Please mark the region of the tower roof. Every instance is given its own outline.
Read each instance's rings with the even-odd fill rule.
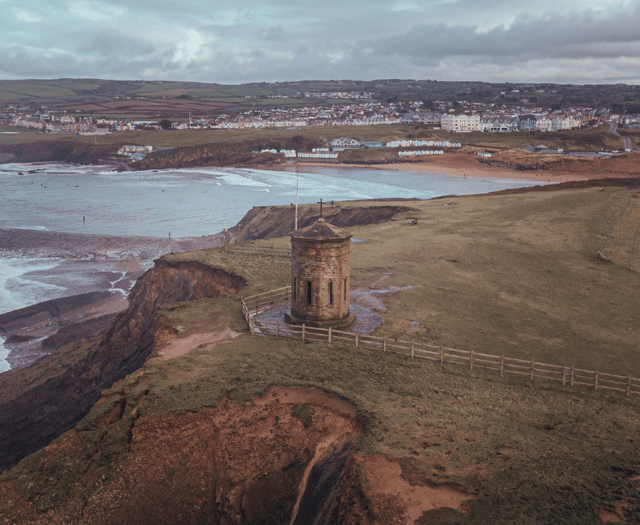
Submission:
[[[289,234],[292,238],[314,240],[318,241],[329,240],[331,241],[347,239],[353,236],[347,231],[339,228],[329,223],[321,216],[317,221],[304,228],[293,231]]]

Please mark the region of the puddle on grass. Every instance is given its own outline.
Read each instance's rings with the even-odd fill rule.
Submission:
[[[376,328],[382,324],[384,320],[380,315],[373,311],[373,307],[351,303],[351,313],[356,314],[356,321],[349,327],[339,329],[342,331],[353,333],[368,334],[372,333]],[[290,301],[276,303],[273,308],[267,311],[261,313],[255,318],[259,321],[275,323],[276,322],[284,323],[284,317],[285,313],[290,313]]]
[[[351,238],[351,243],[355,244],[359,244],[369,242],[369,240],[367,239],[365,239]]]
[[[350,308],[352,313],[356,315],[356,320],[349,328],[340,328],[341,331],[364,334],[370,334],[379,326],[384,322],[384,318],[373,310],[384,312],[386,307],[377,295],[386,294],[413,288],[413,286],[408,286],[400,287],[392,286],[388,289],[381,289],[369,290],[367,289],[351,290],[350,294],[351,300]],[[290,302],[288,300],[275,303],[272,308],[259,314],[255,320],[273,323],[277,322],[284,323],[284,319],[285,313],[291,314]],[[418,323],[414,321],[411,326],[417,325]]]

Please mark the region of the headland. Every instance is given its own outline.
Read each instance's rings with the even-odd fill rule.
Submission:
[[[93,395],[100,400],[78,426],[69,411],[63,419],[71,430],[0,478],[2,513],[24,524],[47,520],[105,523],[114,518],[168,524],[178,516],[213,516],[212,522],[289,521],[303,501],[328,523],[412,523],[417,519],[428,522],[511,523],[526,515],[547,523],[586,523],[616,516],[633,522],[640,514],[637,492],[640,460],[635,442],[640,406],[638,395],[537,380],[427,361],[392,353],[318,342],[250,335],[237,298],[288,285],[291,261],[281,257],[210,249],[163,256],[136,284],[127,312],[120,315],[104,336],[63,347],[31,368],[0,375],[3,398],[30,416],[25,424],[51,429],[32,407],[55,406],[55,389],[39,386],[74,382],[66,375],[70,362],[85,386],[95,381],[87,374],[124,371],[127,377]],[[547,186],[537,191],[425,201],[378,202],[376,208],[395,207],[391,215],[348,228],[360,242],[352,247],[352,288],[368,292],[384,321],[375,335],[490,354],[502,353],[527,362],[553,363],[626,376],[640,367],[636,354],[640,256],[633,241],[640,213],[637,182],[600,181],[578,187]],[[231,234],[284,249],[289,239],[275,234],[270,216],[281,223],[290,206],[248,216]],[[353,221],[370,203],[338,203],[330,213]],[[180,355],[166,360],[162,350],[181,340]],[[314,494],[306,489],[322,479],[333,481]],[[228,334],[208,343],[195,335]],[[175,495],[167,507],[164,487]],[[318,214],[318,206],[306,206],[310,216]]]

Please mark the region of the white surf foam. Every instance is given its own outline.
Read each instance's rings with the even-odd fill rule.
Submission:
[[[32,272],[52,269],[61,264],[59,260],[13,257],[7,258],[3,256],[0,260],[0,313],[5,313],[60,296],[61,292],[66,288],[42,282],[27,276]]]
[[[5,339],[0,335],[0,373],[6,372],[10,370],[11,366],[7,360],[9,354],[9,350],[4,347],[4,343]]]

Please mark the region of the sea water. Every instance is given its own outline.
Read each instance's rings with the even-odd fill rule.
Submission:
[[[534,181],[503,179],[466,178],[414,172],[357,168],[305,168],[304,172],[230,168],[198,168],[117,173],[108,167],[73,166],[64,164],[44,164],[32,165],[0,164],[0,228],[19,228],[90,234],[167,237],[186,237],[210,235],[232,227],[254,206],[291,204],[295,202],[297,183],[299,204],[314,203],[319,201],[391,198],[410,198],[427,199],[445,195],[465,195],[533,185]]]

